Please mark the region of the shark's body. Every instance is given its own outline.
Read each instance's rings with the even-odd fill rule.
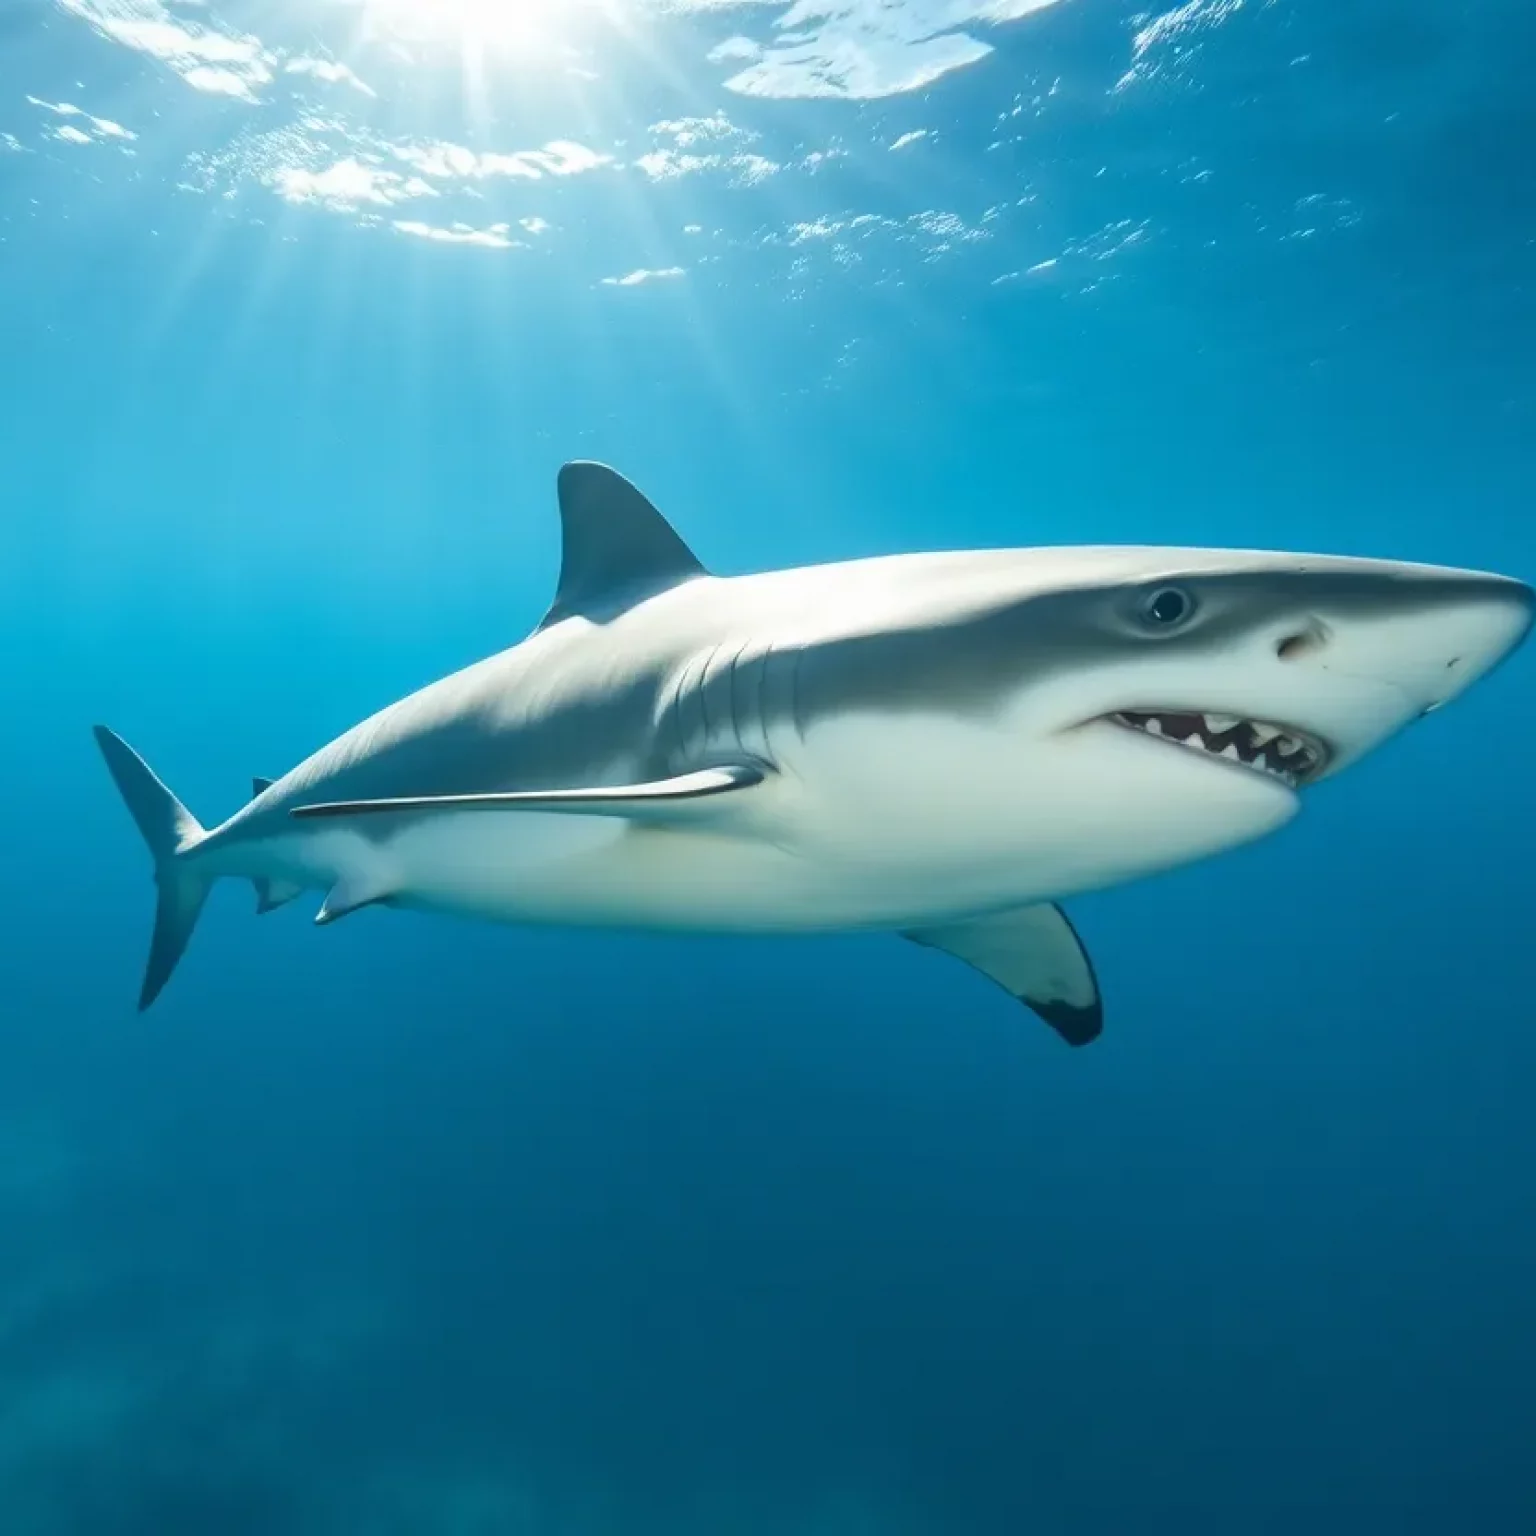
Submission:
[[[1342,768],[1488,671],[1522,640],[1532,621],[1531,590],[1497,575],[1312,556],[1155,549],[989,551],[899,556],[731,578],[711,577],[634,487],[598,465],[568,465],[560,477],[565,559],[555,607],[527,641],[384,709],[272,783],[221,827],[205,832],[118,737],[97,731],[109,763],[155,854],[162,899],[141,1005],[152,1002],[180,956],[211,881],[226,875],[255,880],[266,910],[312,888],[326,893],[319,922],[377,903],[503,920],[767,932],[887,929],[959,955],[1027,1002],[1075,1044],[1097,1034],[1102,1014],[1090,964],[1054,901],[1204,857],[1271,831],[1295,813],[1298,787]]]

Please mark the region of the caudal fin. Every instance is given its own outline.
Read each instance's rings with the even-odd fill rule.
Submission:
[[[205,837],[204,829],[129,745],[106,727],[96,726],[95,737],[114,780],[153,856],[158,893],[155,927],[139,1002],[140,1012],[148,1008],[164,988],[186,948],[208,894],[209,878],[189,868],[180,858]]]

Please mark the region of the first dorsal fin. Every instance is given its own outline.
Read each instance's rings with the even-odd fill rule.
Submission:
[[[629,482],[607,466],[591,462],[570,462],[561,469],[557,482],[562,529],[562,563],[557,595],[540,628],[579,614],[601,622],[647,598],[707,572],[659,511]]]
[[[252,779],[252,798],[258,798],[273,786],[276,781],[270,778],[257,776]]]

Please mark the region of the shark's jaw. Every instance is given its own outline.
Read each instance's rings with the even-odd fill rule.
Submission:
[[[1219,766],[1273,780],[1291,790],[1298,790],[1322,776],[1333,754],[1326,741],[1297,727],[1252,720],[1225,713],[1166,708],[1121,709],[1100,718],[1113,725],[1204,756]]]

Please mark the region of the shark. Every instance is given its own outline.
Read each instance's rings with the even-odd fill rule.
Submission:
[[[1496,573],[1333,555],[1119,546],[904,553],[745,575],[712,575],[644,493],[605,464],[573,461],[558,472],[562,559],[553,604],[526,639],[383,708],[275,780],[255,779],[252,797],[222,825],[205,829],[122,738],[98,725],[95,739],[151,854],[159,897],[139,1008],[149,1008],[172,976],[215,881],[250,880],[263,913],[318,891],[320,926],[377,906],[504,922],[748,933],[886,932],[953,957],[992,981],[1076,1047],[1101,1035],[1104,1009],[1093,962],[1061,902],[1214,856],[1276,831],[1294,817],[1305,794],[1464,692],[1519,647],[1533,624],[1533,589]]]

